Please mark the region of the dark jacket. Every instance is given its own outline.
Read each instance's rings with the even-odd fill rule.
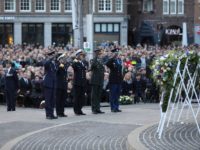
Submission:
[[[128,96],[130,96],[132,91],[133,91],[133,83],[132,82],[130,83],[126,82],[128,81],[123,81],[122,84],[122,90],[121,95]]]
[[[92,73],[91,75],[91,79],[90,83],[93,85],[96,85],[103,86],[104,76],[104,67],[101,61],[97,59],[99,58],[95,57],[92,61],[91,68]]]
[[[73,84],[77,86],[86,86],[86,66],[84,65],[85,64],[79,61],[75,62],[75,60],[72,65],[72,66],[74,70],[74,77]]]
[[[123,80],[122,73],[122,64],[117,62],[119,61],[115,60],[117,59],[112,58],[111,59],[110,58],[106,64],[110,70],[109,83],[112,84],[121,84],[122,80]]]
[[[21,95],[22,94],[26,94],[27,91],[30,91],[31,93],[32,88],[32,84],[30,80],[27,79],[27,83],[24,79],[25,78],[21,78],[19,81],[19,86]]]
[[[135,79],[133,82],[133,93],[140,93],[138,92],[144,93],[146,88],[146,82],[143,80],[142,79],[138,80]]]
[[[45,73],[43,84],[44,87],[47,88],[55,88],[56,86],[56,67],[51,60],[47,60],[49,61],[46,61],[44,65]]]
[[[62,64],[65,66],[61,66],[60,62],[59,64],[58,62],[58,66],[57,69],[58,67],[56,74],[56,85],[57,83],[56,88],[59,89],[67,90],[67,69],[66,65]]]
[[[19,86],[18,77],[16,70],[13,68],[11,68],[9,72],[6,72],[5,77],[5,89],[8,90],[12,91],[12,90],[16,91],[14,90],[18,90]]]

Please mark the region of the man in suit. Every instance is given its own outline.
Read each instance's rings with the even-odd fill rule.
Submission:
[[[46,119],[57,119],[56,115],[55,117],[54,114],[55,101],[56,87],[56,67],[54,53],[56,52],[50,52],[47,54],[48,60],[45,62],[44,67],[45,73],[43,81],[44,91],[45,103]]]
[[[67,117],[67,115],[65,115],[64,110],[64,106],[67,96],[67,66],[64,62],[63,58],[58,58],[57,61],[58,61],[57,64],[57,69],[58,67],[56,74],[56,112],[58,117]]]
[[[102,51],[99,49],[95,50],[94,49],[95,55],[95,56],[93,60],[91,62],[91,83],[92,87],[91,94],[91,99],[92,113],[94,114],[105,113],[100,110],[100,104],[102,91],[104,80],[104,66],[102,62],[102,57],[101,59]]]
[[[72,66],[74,71],[73,87],[74,97],[74,104],[73,109],[74,107],[74,113],[77,115],[86,115],[82,111],[83,104],[85,100],[86,80],[86,67],[83,62],[84,58],[84,54],[82,50],[81,49],[76,52],[76,57],[73,62]]]
[[[109,82],[110,90],[110,100],[111,112],[121,112],[121,110],[119,108],[119,99],[121,92],[121,86],[123,78],[122,77],[122,62],[120,58],[118,53],[119,51],[118,49],[114,49],[113,51],[112,49],[113,54],[112,58],[110,58],[106,64],[107,66],[110,70]]]
[[[6,69],[5,76],[5,90],[7,106],[7,111],[15,111],[16,109],[16,95],[19,87],[18,82],[18,76],[16,70],[13,68],[15,67],[13,63],[10,61],[8,61],[6,65],[7,71]]]
[[[19,98],[23,101],[23,105],[26,107],[33,105],[33,102],[32,102],[30,97],[32,88],[32,84],[31,81],[28,76],[29,76],[28,73],[23,72],[23,76],[20,78],[19,82],[20,96]]]

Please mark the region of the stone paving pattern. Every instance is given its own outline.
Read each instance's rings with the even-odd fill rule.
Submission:
[[[12,150],[127,150],[127,142],[126,144],[128,134],[133,130],[140,126],[132,125],[125,125],[105,123],[86,121],[78,123],[72,124],[71,124],[59,127],[38,133],[26,138],[25,139],[21,141],[12,148]]]
[[[174,125],[169,125],[169,127],[164,129],[163,135],[161,139],[158,138],[158,134],[156,133],[158,126],[159,125],[155,125],[148,128],[143,131],[140,135],[140,141],[150,150],[200,150],[200,135],[197,129],[197,127],[195,123],[189,123],[185,124],[177,123]]]

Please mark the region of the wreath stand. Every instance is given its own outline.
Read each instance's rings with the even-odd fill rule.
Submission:
[[[160,114],[160,119],[157,131],[159,138],[160,140],[165,126],[168,127],[172,117],[173,115],[173,125],[175,122],[180,122],[181,116],[183,115],[183,111],[187,111],[186,119],[189,119],[189,111],[191,111],[199,133],[200,135],[200,128],[197,119],[200,108],[200,99],[195,88],[195,84],[197,80],[198,74],[200,67],[199,62],[193,74],[189,71],[188,64],[188,57],[183,68],[183,70],[180,70],[181,63],[181,59],[179,59],[174,77],[173,87],[170,92],[170,94],[168,102],[168,106],[166,112],[162,112],[162,105],[164,97],[165,92],[163,90],[161,97],[160,107],[160,111],[161,115]],[[198,105],[198,109],[195,113],[194,106],[192,105],[193,97],[195,97],[195,99]],[[181,93],[184,92],[185,96],[184,102],[182,97],[181,96],[183,93]],[[188,76],[188,80],[186,83],[184,79],[187,75]],[[175,95],[174,99],[172,98],[173,94]],[[168,122],[167,120],[168,117]]]

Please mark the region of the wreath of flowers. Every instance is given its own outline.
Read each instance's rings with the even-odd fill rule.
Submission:
[[[129,96],[120,96],[119,101],[120,104],[123,105],[132,104],[133,102],[133,98],[132,98]]]
[[[188,67],[191,74],[193,74],[198,63],[200,58],[196,52],[192,51],[178,51],[172,50],[174,51],[170,51],[166,54],[162,56],[158,57],[155,58],[151,66],[151,68],[153,72],[152,76],[157,85],[160,87],[160,92],[164,92],[164,95],[162,105],[162,111],[165,112],[166,112],[168,105],[168,103],[170,96],[171,89],[174,88],[174,90],[171,101],[174,102],[175,100],[175,95],[177,88],[179,81],[180,83],[180,78],[178,77],[175,84],[174,83],[174,76],[176,72],[177,65],[179,60],[181,61],[180,68],[181,73],[184,69],[185,64],[188,57]],[[184,81],[188,82],[188,76],[186,75],[184,79]]]

